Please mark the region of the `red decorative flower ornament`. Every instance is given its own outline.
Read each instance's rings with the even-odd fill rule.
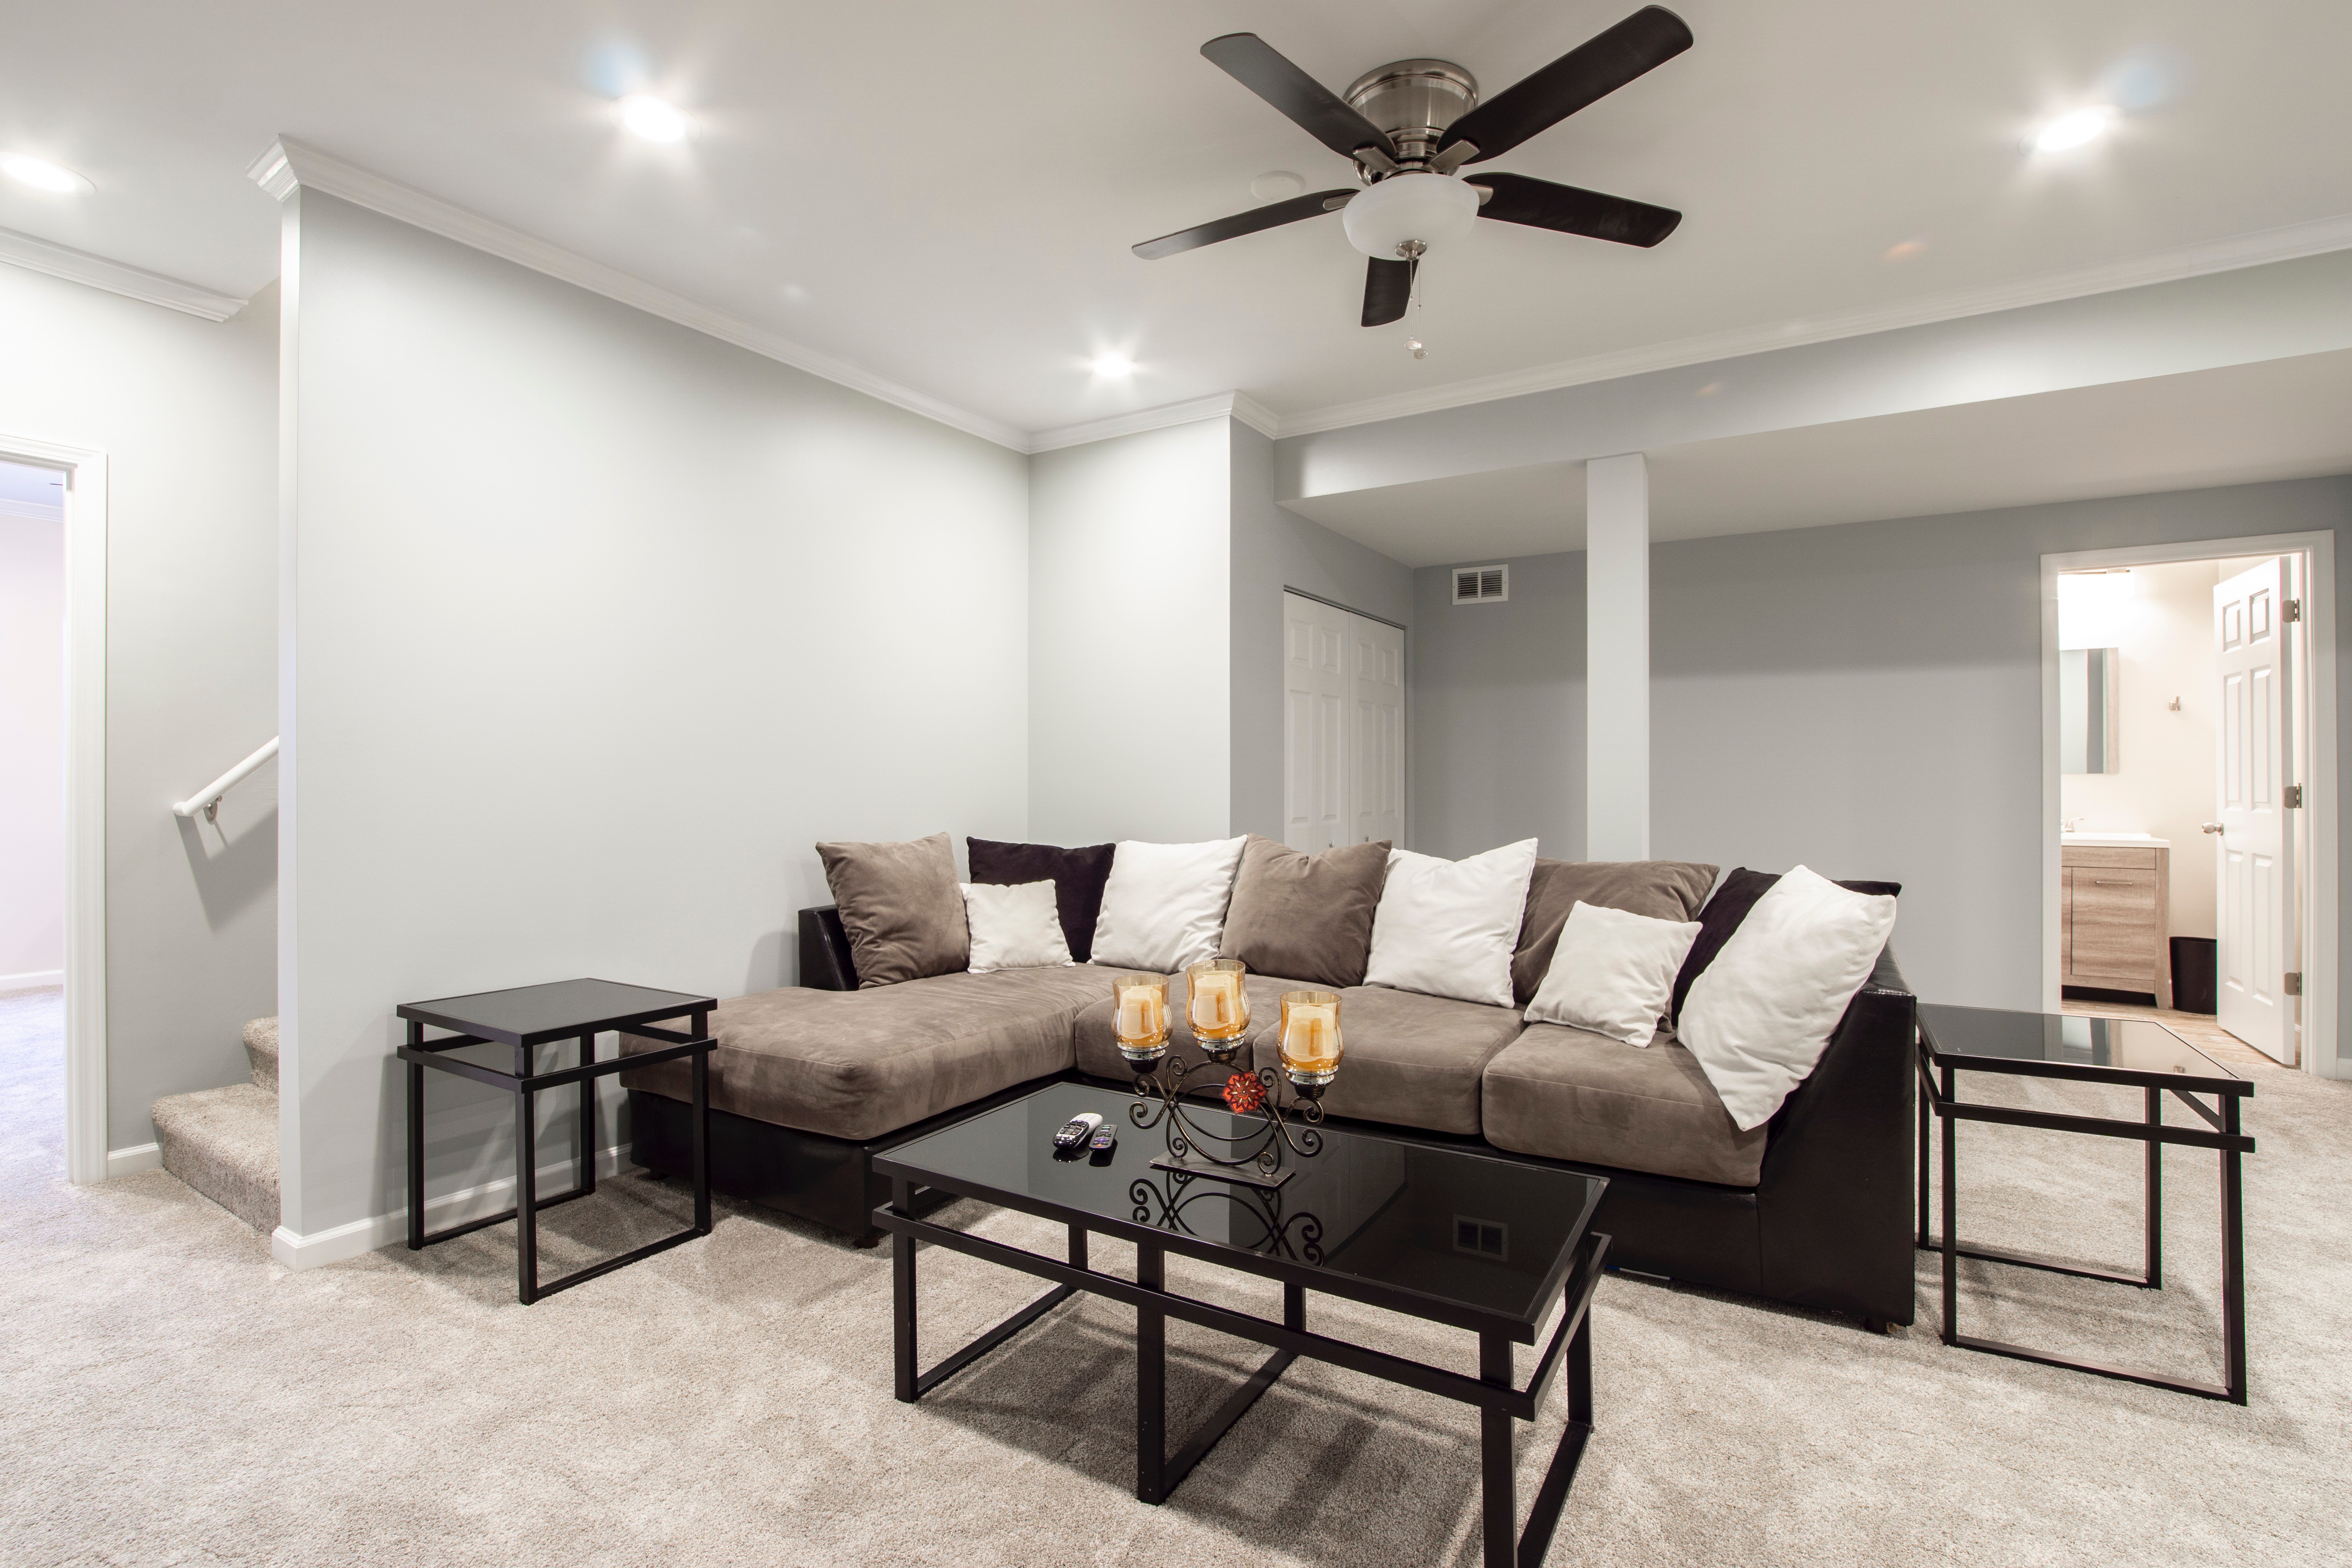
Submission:
[[[1237,1113],[1247,1113],[1258,1110],[1265,1101],[1265,1089],[1261,1080],[1252,1072],[1235,1072],[1229,1077],[1222,1091],[1223,1100],[1231,1110]]]

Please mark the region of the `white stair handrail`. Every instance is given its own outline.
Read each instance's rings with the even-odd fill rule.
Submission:
[[[201,811],[207,822],[215,822],[220,801],[225,793],[259,768],[262,764],[277,755],[279,748],[279,737],[274,737],[261,747],[189,799],[176,803],[172,806],[173,814],[183,818],[193,817]]]

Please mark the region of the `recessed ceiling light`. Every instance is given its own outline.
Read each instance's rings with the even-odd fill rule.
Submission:
[[[1302,176],[1289,171],[1276,170],[1261,174],[1251,182],[1250,190],[1254,198],[1262,203],[1272,204],[1297,196],[1304,192],[1306,183]]]
[[[1098,353],[1089,363],[1089,368],[1096,376],[1114,379],[1124,378],[1133,374],[1137,368],[1135,362],[1125,354],[1114,352]]]
[[[2032,143],[2034,152],[2052,153],[2071,150],[2092,142],[2110,129],[2115,120],[2115,110],[2105,106],[2097,106],[2075,110],[2061,116],[2047,124],[2034,137]]]
[[[688,115],[665,100],[650,95],[636,94],[621,100],[622,118],[627,128],[643,139],[657,142],[673,142],[682,140],[690,131],[693,122]]]
[[[91,189],[90,182],[72,171],[41,159],[24,154],[0,154],[0,170],[19,183],[37,189],[53,193],[74,193]]]

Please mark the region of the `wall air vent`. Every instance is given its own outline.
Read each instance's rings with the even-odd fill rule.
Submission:
[[[1508,599],[1508,566],[1499,564],[1485,566],[1454,568],[1453,574],[1453,604],[1459,605],[1500,602]]]

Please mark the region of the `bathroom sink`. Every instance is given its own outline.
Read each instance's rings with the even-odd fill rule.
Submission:
[[[2169,848],[2168,840],[2143,833],[2098,831],[2086,830],[2074,833],[2062,833],[2062,846],[2081,847],[2145,848]]]

